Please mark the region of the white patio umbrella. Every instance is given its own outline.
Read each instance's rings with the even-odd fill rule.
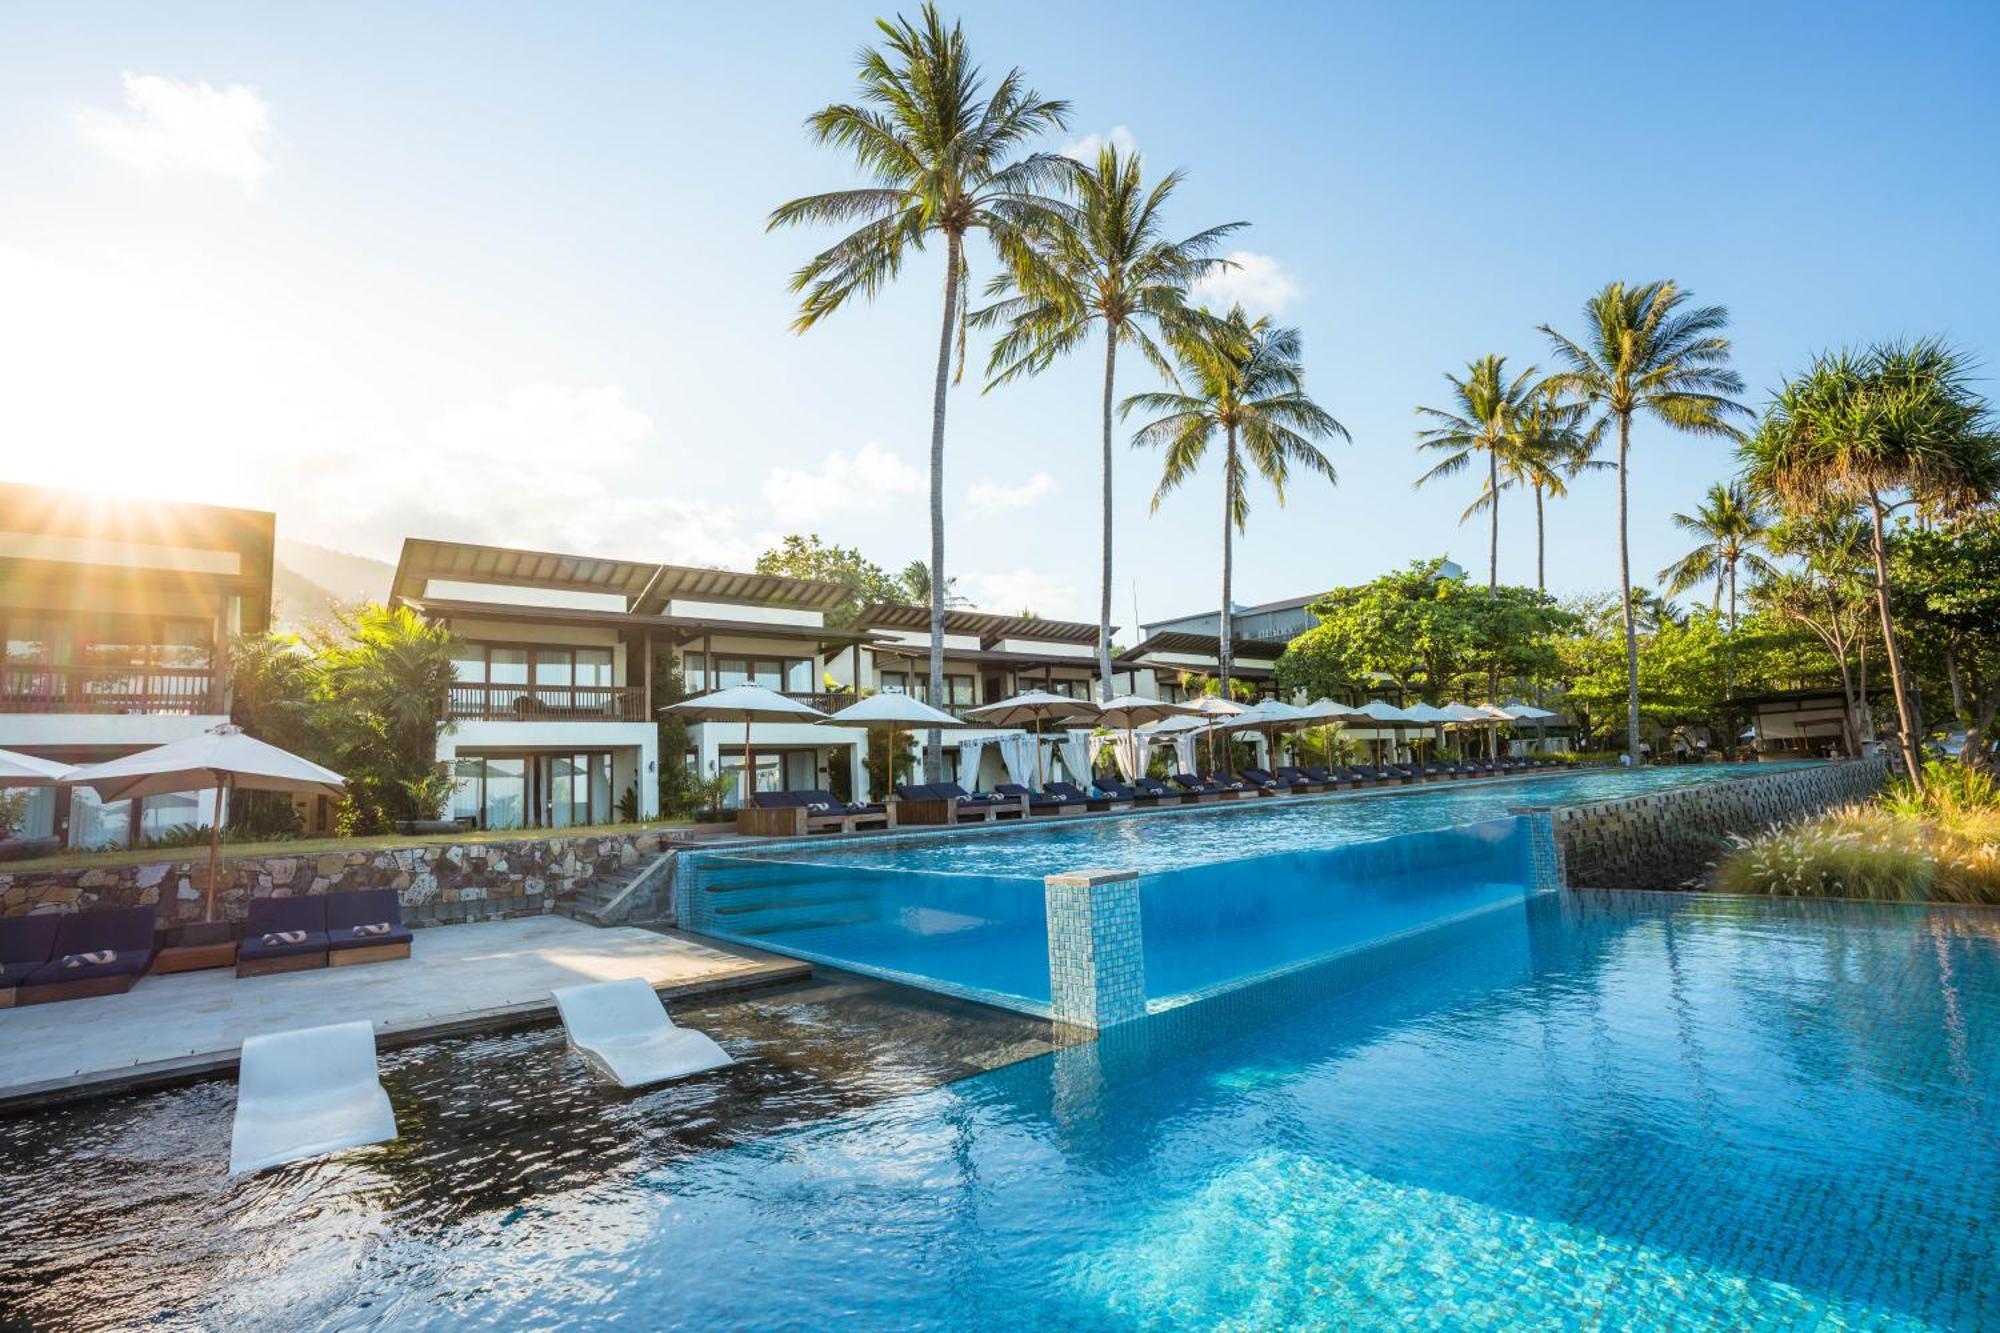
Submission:
[[[1122,695],[1100,703],[1096,720],[1099,725],[1125,730],[1128,745],[1141,769],[1135,777],[1145,777],[1145,765],[1137,744],[1135,728],[1151,723],[1193,716],[1201,711],[1188,704],[1176,703],[1134,695]]]
[[[1406,710],[1377,699],[1369,701],[1356,710],[1357,714],[1374,722],[1395,728],[1417,724]],[[1380,757],[1378,741],[1378,762]]]
[[[887,692],[872,695],[826,716],[825,723],[836,725],[867,727],[885,723],[888,729],[888,761],[885,767],[891,794],[895,785],[895,733],[898,725],[940,729],[961,727],[967,724],[957,717],[905,693]]]
[[[106,762],[72,769],[60,782],[65,786],[88,786],[105,802],[212,789],[216,795],[211,830],[205,917],[212,921],[225,793],[240,790],[342,796],[346,788],[343,776],[294,754],[251,737],[239,727],[223,723],[196,736]]]
[[[748,806],[754,791],[755,769],[751,730],[753,722],[811,722],[823,720],[827,715],[805,703],[761,686],[745,684],[704,694],[662,707],[661,712],[673,711],[700,721],[741,722],[744,728],[744,806]]]
[[[1036,739],[1037,789],[1043,786],[1044,764],[1041,743],[1041,727],[1044,720],[1079,721],[1095,719],[1100,711],[1096,703],[1040,690],[1031,690],[1002,701],[967,710],[965,717],[1002,726],[1018,727],[1032,723]]]
[[[1411,720],[1432,725],[1436,732],[1436,740],[1441,744],[1443,724],[1455,720],[1455,715],[1441,708],[1421,702],[1404,707],[1404,711]]]
[[[1357,708],[1342,704],[1324,696],[1303,707],[1312,720],[1321,724],[1323,734],[1322,738],[1328,764],[1332,763],[1332,725],[1336,722],[1351,720],[1362,716]]]
[[[1254,729],[1266,736],[1271,752],[1275,758],[1276,734],[1279,730],[1307,725],[1316,720],[1316,716],[1306,709],[1275,699],[1265,699],[1240,713],[1226,718],[1217,724],[1225,730]]]
[[[1455,702],[1444,705],[1441,711],[1448,713],[1457,725],[1484,724],[1491,726],[1493,719],[1479,708],[1461,703]]]
[[[0,788],[51,786],[59,783],[73,771],[73,766],[44,758],[8,750],[0,750]]]
[[[1534,721],[1536,725],[1536,735],[1538,747],[1546,741],[1546,719],[1558,716],[1556,712],[1518,701],[1503,706],[1510,717],[1519,721]]]

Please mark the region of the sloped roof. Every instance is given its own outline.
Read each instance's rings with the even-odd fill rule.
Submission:
[[[477,583],[552,591],[613,595],[625,598],[627,610],[637,614],[658,614],[674,599],[720,603],[828,610],[847,600],[850,591],[839,583],[659,563],[632,561],[417,538],[406,538],[392,587],[392,601],[421,599],[430,580]]]
[[[944,629],[946,634],[977,636],[983,649],[1008,639],[1068,643],[1093,644],[1097,641],[1098,627],[1095,623],[1067,622],[966,610],[949,610],[944,611]],[[873,628],[928,632],[930,625],[929,607],[892,604],[872,604],[863,609],[860,623]]]

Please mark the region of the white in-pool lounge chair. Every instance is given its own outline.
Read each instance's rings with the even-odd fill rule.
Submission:
[[[393,1110],[378,1077],[372,1024],[359,1021],[248,1037],[241,1048],[238,1099],[231,1140],[230,1175],[241,1174],[357,1146],[393,1140],[398,1132]]]
[[[628,1089],[730,1065],[733,1059],[714,1040],[699,1032],[674,1025],[655,991],[643,978],[631,978],[555,989],[553,993],[572,1047],[607,1078]]]

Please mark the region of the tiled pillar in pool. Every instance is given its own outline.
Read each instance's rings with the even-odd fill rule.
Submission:
[[[1145,1012],[1146,990],[1138,873],[1124,870],[1080,870],[1045,877],[1051,1017],[1059,1022],[1098,1030],[1141,1017]]]
[[[1561,844],[1556,832],[1553,811],[1548,807],[1515,807],[1509,812],[1521,818],[1526,828],[1529,857],[1529,888],[1531,892],[1567,887],[1566,865]]]

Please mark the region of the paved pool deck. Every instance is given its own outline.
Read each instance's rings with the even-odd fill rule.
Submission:
[[[436,1037],[526,1025],[554,1019],[553,987],[641,975],[667,1000],[797,981],[811,976],[809,964],[670,931],[592,926],[557,915],[415,930],[411,959],[240,979],[229,969],[145,977],[126,994],[0,1010],[0,1112],[173,1083],[226,1072],[234,1068],[246,1035],[362,1019],[374,1022],[379,1046],[403,1045]]]

